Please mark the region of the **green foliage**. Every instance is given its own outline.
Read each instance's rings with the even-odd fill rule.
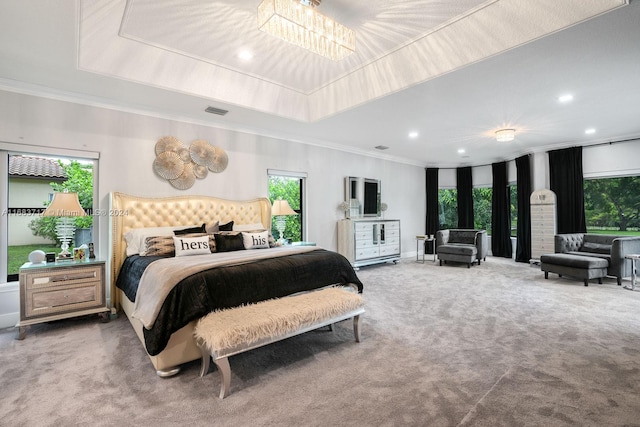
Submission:
[[[492,225],[492,197],[493,189],[490,187],[483,187],[479,188],[473,188],[472,192],[474,212],[474,227],[477,229],[485,229],[489,235],[491,235]]]
[[[621,231],[626,231],[630,228],[640,227],[640,176],[596,179],[584,180],[585,216],[588,227],[616,228]]]
[[[35,250],[41,250],[45,252],[60,252],[60,248],[52,245],[34,244],[30,245],[8,246],[8,260],[7,271],[9,275],[19,273],[19,268],[26,262],[28,262],[28,255]]]
[[[67,177],[66,181],[60,183],[56,182],[51,182],[50,184],[54,192],[64,192],[64,190],[78,193],[78,197],[81,205],[85,210],[93,208],[93,168],[92,164],[83,164],[73,160],[68,165],[59,160],[57,160],[66,173]],[[57,234],[55,230],[58,218],[54,217],[38,217],[30,222],[29,227],[34,235],[43,237],[51,240],[57,242]],[[90,214],[86,216],[73,218],[76,228],[92,228],[93,218]],[[43,205],[48,206],[50,201],[44,201]]]
[[[517,218],[518,214],[517,209],[518,209],[517,196],[517,185],[512,185],[509,187],[510,195],[510,202],[511,224],[511,237],[517,237]]]
[[[440,229],[444,229],[457,228],[458,217],[457,216],[457,189],[439,189],[438,193],[439,213],[439,219]]]
[[[287,200],[292,209],[299,214],[286,217],[286,226],[284,234],[285,239],[293,241],[302,241],[302,219],[300,202],[301,200],[301,186],[300,179],[296,178],[281,176],[269,176],[269,196],[271,203],[278,199]],[[277,240],[279,237],[279,232],[275,229],[275,219],[272,223],[272,234]]]

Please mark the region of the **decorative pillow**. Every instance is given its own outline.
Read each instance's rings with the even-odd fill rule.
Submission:
[[[602,254],[611,254],[611,245],[587,242],[585,242],[579,249],[580,252],[584,252]]]
[[[204,222],[201,226],[185,228],[184,229],[174,230],[174,235],[177,236],[188,234],[197,233],[207,233],[206,226]]]
[[[219,231],[219,221],[216,221],[205,225],[206,232],[210,234],[214,233]]]
[[[245,249],[260,249],[269,248],[268,233],[266,230],[261,232],[256,233],[246,232],[242,232],[243,242]]]
[[[219,224],[219,231],[233,231],[234,220],[229,222],[225,224]]]
[[[216,252],[226,252],[231,251],[244,250],[243,237],[241,233],[234,234],[228,233],[214,233],[216,244]]]
[[[158,236],[174,236],[174,230],[185,228],[184,224],[182,226],[154,227],[139,228],[133,229],[124,234],[124,238],[127,245],[126,252],[127,256],[144,253],[146,250],[145,242],[147,237]],[[196,227],[195,225],[187,227]]]
[[[186,237],[182,236],[178,237],[173,237],[175,248],[175,257],[182,256],[206,254],[210,254],[211,252],[209,244],[209,235],[204,235],[199,237]]]
[[[173,236],[153,236],[151,237],[147,237],[145,241],[146,250],[142,253],[139,254],[142,256],[175,256],[175,247],[173,239]]]

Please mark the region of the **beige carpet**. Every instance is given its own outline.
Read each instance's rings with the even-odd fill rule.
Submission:
[[[230,397],[218,400],[220,379],[213,365],[211,374],[199,379],[199,363],[188,364],[176,378],[158,379],[127,320],[122,317],[104,325],[93,317],[33,326],[24,341],[17,341],[15,329],[0,331],[0,426],[90,425],[157,426],[173,425],[274,426],[640,426],[640,293],[620,289],[612,278],[585,288],[580,281],[551,276],[547,281],[536,267],[491,257],[484,264],[470,268],[417,263],[408,258],[397,265],[362,268],[358,273],[365,286],[366,311],[362,319],[362,343],[355,343],[350,321],[334,329],[312,332],[229,358],[233,374]]]

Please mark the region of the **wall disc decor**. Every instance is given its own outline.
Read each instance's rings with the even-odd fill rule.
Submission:
[[[158,155],[154,161],[153,166],[155,172],[162,178],[169,180],[178,178],[185,170],[185,164],[177,153],[169,151],[167,151]]]
[[[182,173],[177,178],[173,179],[169,179],[169,183],[175,188],[182,190],[185,190],[191,188],[195,182],[194,167],[193,163],[184,164],[184,169]]]
[[[178,149],[177,153],[181,159],[184,163],[191,163],[191,161],[190,152],[188,148],[183,147],[179,149]]]
[[[195,165],[194,169],[194,173],[195,177],[199,179],[203,179],[207,176],[209,171],[207,167],[202,165]]]
[[[213,160],[214,155],[215,155],[213,146],[209,145],[207,141],[203,140],[195,140],[189,147],[190,156],[192,161],[198,165],[202,165],[207,166],[208,163]]]
[[[176,152],[184,147],[183,143],[177,138],[173,136],[166,136],[159,139],[155,146],[156,156],[168,151],[171,152]]]
[[[214,147],[214,154],[213,158],[207,165],[210,171],[217,173],[219,173],[225,170],[228,164],[228,158],[227,154],[224,149],[218,147]]]
[[[171,136],[160,137],[155,146],[156,156],[153,166],[156,174],[167,180],[176,189],[185,190],[193,186],[196,179],[205,179],[210,171],[217,173],[224,171],[228,164],[228,156],[224,149],[212,146],[205,140],[194,140],[187,149],[178,138]]]

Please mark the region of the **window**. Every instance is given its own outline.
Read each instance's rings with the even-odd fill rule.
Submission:
[[[457,189],[439,189],[438,193],[439,215],[439,219],[440,229],[446,229],[457,228],[458,221],[457,210]]]
[[[517,191],[517,184],[511,184],[509,188],[510,196],[510,204],[511,226],[511,237],[517,237],[517,222],[518,214]]]
[[[4,274],[2,281],[17,281],[20,266],[27,261],[29,253],[34,250],[59,253],[61,248],[57,241],[56,226],[57,218],[44,218],[39,215],[52,199],[54,192],[68,190],[79,194],[80,203],[88,212],[89,216],[73,219],[76,227],[75,238],[71,243],[71,248],[93,241],[92,235],[93,217],[91,213],[93,205],[94,183],[94,168],[98,164],[90,159],[73,159],[56,156],[3,152],[2,160],[6,165],[6,172],[1,179],[6,183],[8,196],[3,207],[3,229],[6,225],[6,252],[0,260],[0,269]]]
[[[279,199],[286,200],[297,215],[291,215],[286,217],[284,237],[288,242],[304,241],[306,237],[305,227],[304,204],[304,191],[306,174],[302,173],[268,170],[269,194],[269,198],[272,204],[274,201]],[[277,240],[280,236],[275,227],[275,221],[272,221],[272,234]]]
[[[491,235],[492,227],[492,187],[480,187],[478,188],[473,188],[472,192],[474,215],[474,228],[486,230],[488,235]]]
[[[584,193],[586,224],[588,233],[640,235],[640,176],[588,179],[584,179]]]

